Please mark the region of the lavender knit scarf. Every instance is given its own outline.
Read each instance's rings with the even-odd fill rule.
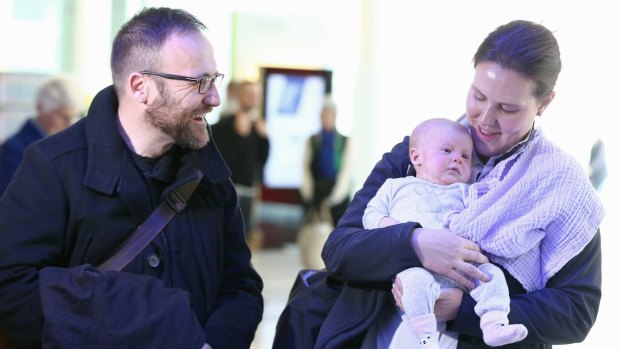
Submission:
[[[522,151],[500,162],[486,177],[470,186],[465,209],[451,218],[450,230],[479,244],[490,260],[501,265],[529,291],[544,288],[547,281],[586,246],[595,234],[603,218],[604,210],[597,194],[590,183],[582,167],[569,155],[543,137],[541,130],[537,130],[531,140]]]

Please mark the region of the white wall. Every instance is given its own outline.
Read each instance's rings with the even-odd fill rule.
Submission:
[[[369,96],[377,100],[375,109],[363,119],[356,118],[356,123],[378,123],[374,150],[375,158],[404,136],[420,120],[435,116],[456,117],[464,111],[465,95],[473,74],[471,60],[478,45],[490,31],[499,25],[518,18],[540,22],[554,31],[561,47],[564,66],[556,89],[557,97],[539,122],[549,136],[572,153],[585,165],[589,153],[589,148],[596,136],[610,137],[610,128],[602,126],[611,118],[608,101],[612,101],[619,90],[616,84],[618,77],[619,45],[615,43],[620,26],[612,14],[610,4],[604,1],[590,1],[587,7],[573,8],[562,1],[539,1],[527,0],[499,5],[497,1],[454,1],[426,2],[422,5],[393,0],[362,2],[374,7],[373,14],[362,24],[371,28],[377,38],[373,46],[376,57],[374,70],[365,72],[374,82]]]

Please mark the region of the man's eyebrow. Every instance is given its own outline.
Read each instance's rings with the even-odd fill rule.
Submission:
[[[212,74],[208,73],[203,73],[198,76],[198,78],[210,77],[214,77],[218,74],[220,73],[218,72],[217,71]]]

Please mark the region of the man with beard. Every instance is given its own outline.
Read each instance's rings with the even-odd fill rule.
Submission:
[[[262,280],[251,265],[251,253],[245,241],[242,217],[229,171],[210,137],[204,115],[220,104],[218,85],[223,75],[217,71],[212,45],[204,34],[205,25],[184,10],[164,8],[145,8],[121,27],[113,42],[111,67],[114,85],[101,90],[93,100],[87,116],[63,132],[49,137],[29,147],[13,181],[0,201],[0,232],[3,242],[0,247],[0,326],[20,347],[37,348],[72,342],[74,347],[89,347],[82,342],[106,343],[115,348],[146,348],[159,347],[182,348],[249,348],[263,312]],[[86,268],[72,280],[74,288],[57,294],[49,293],[44,287],[44,270],[75,270],[74,266],[96,266],[107,260],[171,192],[196,178],[202,178],[186,204],[154,239],[120,272]],[[93,290],[82,278],[88,274],[98,282]],[[87,311],[92,307],[100,311],[95,317]],[[63,318],[68,325],[60,326],[58,320]]]

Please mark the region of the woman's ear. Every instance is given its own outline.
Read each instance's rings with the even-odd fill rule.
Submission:
[[[553,91],[552,91],[547,94],[547,95],[543,97],[541,105],[538,107],[537,114],[535,115],[541,116],[548,106],[551,103],[555,96],[555,92]]]

